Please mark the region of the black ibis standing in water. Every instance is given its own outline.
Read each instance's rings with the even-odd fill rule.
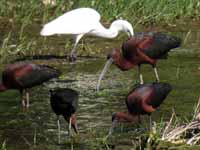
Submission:
[[[117,112],[112,115],[112,127],[110,128],[109,135],[112,133],[115,126],[117,122],[136,122],[140,120],[140,115],[144,115],[146,114],[150,116],[150,129],[151,127],[151,113],[155,111],[165,99],[169,93],[172,89],[171,85],[167,83],[161,83],[155,82],[157,83],[148,83],[140,85],[141,84],[137,84],[133,90],[129,92],[129,93],[125,101],[127,106],[128,112]]]
[[[158,59],[167,58],[167,54],[171,49],[179,47],[181,43],[180,39],[174,36],[164,34],[162,33],[149,32],[145,33],[137,33],[131,38],[122,44],[121,51],[119,50],[121,49],[114,49],[111,54],[108,55],[108,60],[104,67],[104,68],[99,78],[97,86],[97,90],[99,90],[101,80],[103,77],[109,66],[113,63],[119,68],[123,71],[125,71],[135,67],[137,64],[139,72],[140,84],[143,84],[143,80],[142,75],[140,72],[140,68],[141,64],[148,64],[152,65],[153,68],[156,76],[157,81],[159,81],[159,79],[156,67],[156,63]]]
[[[69,124],[69,128],[68,132],[70,136],[71,130],[71,126],[72,126],[75,132],[78,133],[77,122],[75,113],[77,109],[78,105],[78,95],[79,95],[77,91],[71,89],[65,88],[61,89],[50,90],[50,94],[51,96],[50,98],[51,106],[54,112],[55,112],[57,116],[58,134],[58,141],[60,144],[60,126],[59,115],[62,115],[64,118]]]
[[[19,62],[18,63],[10,64],[8,65],[2,73],[2,82],[0,85],[0,92],[2,92],[9,89],[16,89],[20,91],[22,102],[23,107],[29,107],[29,89],[37,85],[39,85],[53,78],[55,78],[59,76],[60,74],[61,73],[57,70],[49,66],[45,65],[39,65],[31,63]],[[25,91],[25,96],[24,94]]]

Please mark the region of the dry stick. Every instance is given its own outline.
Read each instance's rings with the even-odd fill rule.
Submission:
[[[195,144],[200,140],[200,136],[197,137],[195,142],[192,143]]]
[[[198,102],[196,107],[194,113],[192,121],[196,118],[197,114],[200,110],[200,95],[198,101]]]
[[[175,115],[174,109],[173,108],[172,112],[173,110],[172,115],[169,122],[168,122],[166,127],[165,128],[163,132],[162,137],[161,139],[164,140],[165,138],[165,136],[170,127],[172,123],[172,121]]]
[[[182,125],[174,128],[174,129],[169,132],[169,129],[172,123],[172,121],[175,115],[175,112],[173,112],[169,122],[168,123],[165,128],[162,135],[162,140],[166,140],[171,141],[179,138],[181,135],[182,134],[188,130],[193,129],[195,129],[199,127],[200,125],[200,121],[195,121],[195,119],[200,110],[200,96],[197,104],[195,108],[193,118],[190,123],[186,125]],[[200,139],[200,133],[199,133],[195,135],[188,140],[187,139],[187,144],[196,144]]]
[[[177,68],[176,77],[178,81],[180,77],[180,66],[178,66]]]
[[[200,136],[199,135],[193,143],[194,144],[195,144],[200,140]]]
[[[170,141],[170,137],[171,137],[176,133],[185,127],[183,126],[179,126],[181,127],[178,127],[174,129],[167,134],[165,138],[166,140]]]
[[[175,134],[172,134],[171,136],[168,136],[168,138],[167,138],[169,140],[177,139],[178,136],[180,136],[182,133],[185,132],[186,130],[188,130],[188,129],[194,129],[194,127],[196,127],[198,125],[194,124],[194,122],[189,123],[189,124],[176,132],[174,130],[170,132]],[[195,122],[196,123],[196,122]],[[199,124],[200,124],[200,123]],[[193,125],[194,124],[194,125]]]
[[[192,123],[188,124],[186,127],[185,125],[180,127],[176,128],[169,133],[167,137],[167,138],[169,141],[172,140],[176,139],[178,135],[179,137],[180,135],[181,134],[185,131],[190,128],[190,124]]]
[[[34,136],[34,140],[33,138],[34,146],[35,148],[37,141],[36,143],[37,139],[37,131],[35,127]]]
[[[21,136],[21,137],[30,148],[31,145],[27,139],[23,136]]]
[[[187,33],[183,42],[183,45],[185,45],[185,43],[186,43],[188,39],[190,34],[191,34],[191,30],[190,29]]]
[[[191,138],[187,141],[188,142],[186,143],[191,145],[196,143],[200,138],[200,133],[197,134]],[[194,142],[193,143],[193,141],[194,141]]]

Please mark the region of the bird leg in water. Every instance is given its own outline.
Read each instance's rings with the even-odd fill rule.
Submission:
[[[70,116],[69,121],[69,126],[68,131],[68,135],[71,136],[71,128],[72,120]]]
[[[80,35],[76,35],[75,38],[75,43],[72,50],[70,54],[70,61],[72,62],[76,61],[76,56],[77,58],[76,52],[76,48],[78,43],[83,36],[85,34],[78,34]]]
[[[159,78],[157,70],[156,65],[153,65],[154,72],[156,77],[156,81],[159,82],[160,81]]]
[[[58,132],[58,142],[60,145],[60,125],[59,116],[57,116],[57,120]]]
[[[25,107],[26,107],[25,98],[23,92],[23,90],[20,90],[21,98],[22,106]]]
[[[150,114],[149,117],[149,130],[152,131],[152,119]]]
[[[140,83],[141,84],[143,84],[144,83],[142,74],[141,73],[141,67],[142,66],[138,65],[138,72]]]
[[[30,99],[30,94],[28,89],[25,90],[26,96],[26,107],[28,108],[30,105],[29,101]]]

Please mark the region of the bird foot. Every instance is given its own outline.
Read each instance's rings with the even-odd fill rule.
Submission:
[[[29,108],[30,106],[30,104],[28,102],[26,105],[26,108]]]
[[[72,55],[69,57],[69,61],[73,63],[74,62],[77,60],[77,56],[76,55]]]
[[[22,100],[22,107],[26,107],[26,103],[25,100]]]
[[[24,100],[22,100],[22,105],[23,109],[28,109],[30,106],[29,102],[27,102]]]

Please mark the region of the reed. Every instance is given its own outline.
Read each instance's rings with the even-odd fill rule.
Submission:
[[[77,8],[82,7],[90,7],[96,9],[101,15],[101,21],[105,23],[111,23],[113,20],[121,18],[125,19],[129,21],[135,26],[139,25],[158,24],[176,24],[177,21],[185,22],[189,20],[200,20],[200,0],[134,0],[83,0],[56,0],[54,5],[44,5],[42,1],[28,0],[18,0],[14,1],[8,0],[0,0],[0,21],[4,23],[4,22],[8,22],[9,24],[5,30],[10,30],[8,31],[4,31],[5,35],[3,35],[4,39],[2,43],[0,43],[1,50],[0,51],[0,58],[5,57],[1,61],[6,59],[11,54],[18,52],[22,54],[32,54],[36,51],[42,51],[46,46],[41,42],[44,38],[39,38],[39,30],[33,30],[32,28],[34,25],[41,26],[46,23],[67,11]],[[44,46],[42,47],[35,46],[34,43]],[[13,45],[17,45],[16,50],[13,50]],[[186,42],[188,37],[186,36],[184,43]],[[97,54],[99,50],[95,51],[96,55]]]
[[[40,1],[36,1],[32,0],[28,1],[23,0],[23,1],[19,0],[13,1],[1,0],[0,5],[0,16],[5,17],[12,18],[16,21],[23,23],[25,18],[26,20],[29,15],[29,21],[32,22],[39,19],[41,21],[45,18],[49,20],[69,10],[80,7],[91,7],[97,9],[102,15],[102,19],[105,21],[110,21],[117,18],[126,18],[132,22],[136,22],[140,21],[142,23],[156,23],[165,22],[163,23],[173,22],[179,19],[193,19],[200,20],[200,1],[198,0],[165,0],[162,1],[158,0],[118,0],[116,1],[112,0],[106,1],[108,0],[83,0],[85,1],[77,0],[67,0],[69,1],[61,0],[57,0],[55,5],[51,6],[45,5]]]

